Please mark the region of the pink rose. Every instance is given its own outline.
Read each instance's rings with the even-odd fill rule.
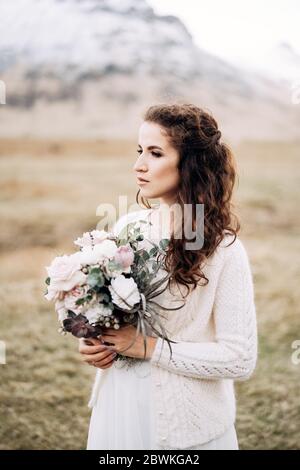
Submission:
[[[64,307],[68,310],[70,310],[77,314],[82,313],[84,312],[85,306],[81,305],[76,305],[76,301],[81,298],[85,297],[87,293],[88,287],[87,285],[83,286],[76,286],[64,296]]]
[[[57,257],[53,260],[50,266],[46,267],[46,269],[50,278],[50,284],[48,288],[48,292],[51,299],[47,300],[52,300],[55,296],[55,292],[62,291],[69,291],[77,285],[83,284],[86,280],[86,276],[81,270],[81,265],[80,260],[77,253],[71,255],[65,255]]]
[[[132,264],[134,260],[134,253],[130,245],[123,245],[118,248],[114,257],[114,259],[117,263],[121,265],[124,270],[130,267]]]

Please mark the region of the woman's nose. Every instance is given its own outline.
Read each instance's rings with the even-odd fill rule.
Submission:
[[[138,171],[139,171],[143,172],[147,170],[146,164],[142,161],[139,159],[140,160],[136,161],[133,167],[133,170]]]

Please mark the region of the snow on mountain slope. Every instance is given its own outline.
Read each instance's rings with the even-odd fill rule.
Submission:
[[[6,105],[1,107],[0,120],[0,135],[79,136],[86,137],[128,135],[134,134],[142,111],[148,104],[163,100],[191,101],[210,109],[216,114],[228,135],[244,137],[295,135],[299,126],[298,110],[290,105],[289,91],[265,77],[240,69],[197,47],[185,25],[176,17],[170,15],[158,16],[145,0],[20,0],[0,3],[0,77],[7,85]]]

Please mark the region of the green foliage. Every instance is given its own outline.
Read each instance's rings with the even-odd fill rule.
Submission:
[[[87,278],[87,284],[92,288],[98,287],[96,288],[98,288],[103,286],[105,281],[104,275],[103,274],[100,269],[100,268],[95,267],[97,268],[92,268],[89,272]]]
[[[161,241],[160,239],[159,245],[162,250],[165,250],[169,244],[169,239],[162,239]]]

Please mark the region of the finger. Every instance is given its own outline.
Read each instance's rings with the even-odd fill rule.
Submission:
[[[113,336],[117,335],[119,330],[117,330],[113,328],[109,327],[110,328],[105,328],[102,335],[103,337],[103,334],[108,334]]]
[[[79,342],[81,346],[94,346],[102,344],[100,343],[102,342],[98,339],[94,338],[80,338]]]
[[[99,343],[98,345],[90,346],[83,344],[82,343],[79,347],[79,352],[83,353],[84,354],[93,354],[96,352],[98,352],[105,349],[105,345]]]
[[[101,336],[101,344],[103,344],[103,343],[108,341],[111,342],[117,339],[117,336],[115,335],[106,335],[106,334]]]
[[[82,339],[81,343],[84,345],[86,345],[91,346],[95,344],[91,339],[83,338]]]
[[[93,365],[96,367],[102,367],[107,365],[113,362],[114,362],[115,355],[111,354],[109,356],[101,361],[95,361]]]
[[[99,345],[91,346],[80,346],[79,351],[82,354],[89,355],[97,353],[102,351],[106,351],[107,349],[108,348],[104,345],[100,344]]]
[[[112,351],[107,351],[106,349],[106,351],[94,354],[88,355],[84,355],[83,360],[85,362],[91,363],[100,361],[111,355]]]
[[[103,362],[99,362],[91,364],[89,365],[91,365],[98,368],[104,369],[109,367],[112,366],[113,363],[115,359],[113,358],[111,358],[107,361]]]
[[[114,339],[111,337],[105,337],[103,342],[103,346],[110,347],[115,345],[115,343],[116,339]]]
[[[96,337],[98,338],[88,338],[89,342],[90,341],[95,345],[97,345],[101,343],[100,338]]]
[[[108,369],[108,368],[112,367],[112,366],[114,362],[114,360],[112,360],[107,364],[102,366],[98,366],[98,368],[100,368],[104,370]],[[97,367],[96,365],[95,367]]]
[[[107,333],[101,335],[102,342],[103,341],[112,341],[112,340],[117,338],[117,335],[115,335],[105,334]]]

